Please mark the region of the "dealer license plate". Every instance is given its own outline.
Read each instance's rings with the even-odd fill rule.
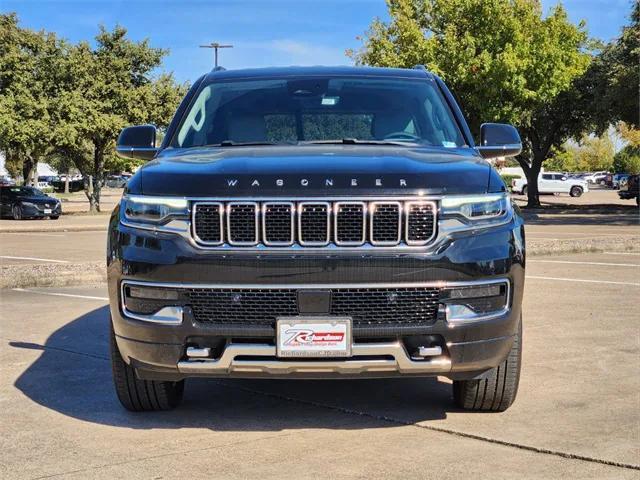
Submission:
[[[277,357],[346,357],[351,356],[352,333],[352,320],[348,317],[282,317],[277,319]]]
[[[44,209],[44,213],[46,214],[50,214],[52,213],[52,209]]]

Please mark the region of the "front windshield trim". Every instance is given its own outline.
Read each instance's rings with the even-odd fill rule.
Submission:
[[[230,145],[223,145],[223,143],[231,142],[238,145],[232,146],[248,146],[260,144],[279,146],[297,146],[340,143],[347,144],[340,139],[332,139],[302,140],[271,142],[237,142],[227,139],[220,142],[205,144],[181,146],[177,141],[180,132],[195,103],[206,88],[221,84],[244,83],[262,80],[274,80],[272,81],[298,79],[347,80],[367,79],[385,81],[392,81],[430,84],[437,95],[440,106],[452,123],[458,143],[445,142],[449,144],[435,144],[424,139],[406,141],[395,139],[384,140],[360,138],[354,138],[363,145],[389,145],[396,146],[442,148],[448,149],[469,147],[463,126],[459,123],[465,120],[458,117],[444,92],[432,76],[419,77],[413,76],[394,76],[370,74],[325,74],[303,73],[305,74],[277,75],[258,75],[242,77],[222,78],[215,78],[206,79],[199,85],[198,89],[192,96],[175,127],[171,133],[171,137],[165,148],[182,149],[219,147],[223,148]]]

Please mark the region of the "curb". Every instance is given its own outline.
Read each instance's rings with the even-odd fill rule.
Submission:
[[[104,262],[87,262],[75,264],[56,264],[14,265],[0,266],[0,289],[22,288],[29,287],[54,287],[75,286],[102,283],[106,282],[106,267]],[[578,242],[574,240],[538,240],[532,239],[527,242],[527,252],[528,256],[554,255],[572,253],[589,253],[609,251],[620,252],[639,252],[640,236],[619,238],[602,238],[588,239]]]

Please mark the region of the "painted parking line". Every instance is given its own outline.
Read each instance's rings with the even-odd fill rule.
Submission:
[[[0,258],[6,259],[21,260],[26,260],[37,261],[47,263],[69,263],[69,261],[63,260],[50,259],[33,257],[11,256],[6,256],[2,255]]]
[[[587,283],[604,284],[621,285],[632,286],[636,286],[640,287],[640,283],[599,280],[583,279],[556,277],[526,275],[527,279],[545,280],[554,281],[562,281],[574,283]]]
[[[635,256],[640,256],[640,252],[603,252],[603,254],[608,255]]]
[[[528,263],[539,263],[562,264],[587,265],[604,266],[609,266],[632,267],[640,267],[640,264],[616,263],[601,262],[581,261],[554,260],[553,260],[528,260]]]
[[[94,300],[107,301],[110,299],[107,297],[90,296],[84,295],[70,294],[54,292],[44,292],[35,290],[19,288],[14,288],[13,291],[51,296],[55,296],[75,298]]]

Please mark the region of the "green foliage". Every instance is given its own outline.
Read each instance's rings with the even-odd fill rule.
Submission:
[[[535,184],[542,164],[554,146],[560,146],[566,138],[581,133],[590,119],[586,111],[590,99],[576,85],[590,64],[589,42],[583,24],[573,25],[560,5],[554,7],[544,19],[539,2],[528,0],[387,0],[391,20],[387,24],[378,19],[373,22],[364,39],[362,50],[346,52],[359,64],[382,66],[410,67],[420,63],[442,77],[459,97],[473,131],[478,133],[481,122],[492,121],[514,123],[521,132],[525,149],[519,161],[531,185]],[[536,189],[530,188],[530,205],[538,202]]]
[[[578,144],[570,143],[566,143],[560,148],[555,148],[550,159],[545,164],[545,168],[550,171],[575,172],[611,171],[614,164],[614,144],[612,139],[608,132],[605,132],[602,136],[584,135]]]
[[[13,167],[46,158],[62,171],[67,171],[72,164],[84,175],[94,177],[94,190],[87,193],[92,210],[99,210],[100,190],[106,171],[131,170],[136,164],[118,159],[114,153],[115,141],[122,128],[131,124],[150,123],[166,128],[186,89],[187,85],[177,85],[171,74],[155,74],[167,52],[150,46],[148,40],[135,42],[127,38],[125,29],[117,25],[111,32],[100,27],[94,48],[84,41],[74,45],[58,39],[53,35],[20,28],[15,14],[1,14],[0,20],[0,147],[7,155],[8,164]]]
[[[502,174],[501,177],[506,186],[510,189],[511,187],[512,181],[515,179],[522,178],[518,175],[516,175]]]
[[[638,128],[640,124],[639,111],[640,100],[639,96],[640,74],[640,3],[636,0],[632,2],[632,10],[630,16],[631,23],[623,28],[620,37],[606,46],[593,64],[588,74],[591,79],[593,92],[593,107],[600,130],[605,129],[612,123],[619,121],[626,122],[629,126]]]
[[[640,147],[638,146],[628,145],[618,152],[616,154],[613,161],[613,168],[616,173],[621,173],[640,174]]]

